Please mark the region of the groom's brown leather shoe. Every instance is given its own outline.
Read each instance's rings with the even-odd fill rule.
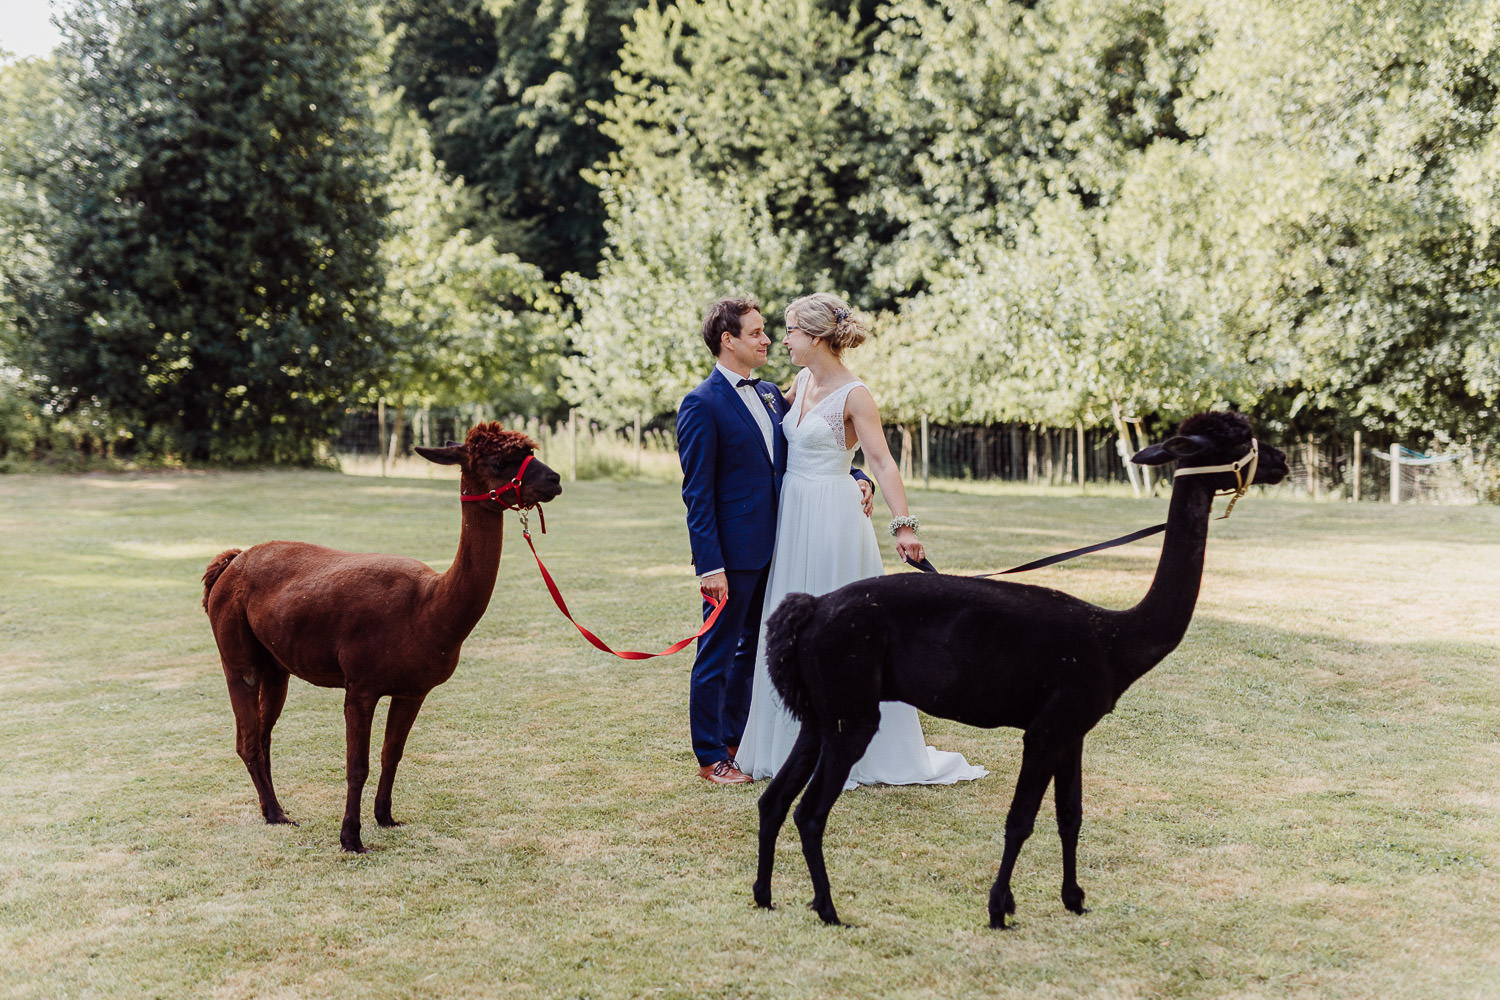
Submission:
[[[720,785],[729,785],[745,783],[750,783],[753,779],[739,769],[732,759],[727,759],[714,764],[701,766],[699,770],[700,777],[712,783]]]

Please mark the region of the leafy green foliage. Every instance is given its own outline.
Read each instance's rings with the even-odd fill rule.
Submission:
[[[1394,432],[1415,444],[1500,441],[1500,0],[947,0],[435,0],[386,0],[384,50],[346,0],[216,0],[193,6],[82,0],[63,62],[6,66],[0,139],[0,354],[44,415],[66,410],[103,439],[197,457],[304,460],[335,398],[486,406],[543,413],[567,401],[610,423],[665,413],[708,366],[695,337],[702,306],[725,293],[754,293],[775,309],[794,294],[833,288],[876,318],[876,342],[849,359],[895,418],[1092,425],[1116,410],[1170,419],[1207,406],[1237,405],[1284,433]]]
[[[973,245],[1012,238],[1040,204],[1066,201],[1088,208],[1110,203],[1125,176],[1129,154],[1159,142],[1184,140],[1173,102],[1191,71],[1191,57],[1205,44],[1198,32],[1170,30],[1161,0],[1056,0],[1032,4],[971,2],[934,4],[919,0],[900,0],[881,9],[882,28],[865,63],[843,81],[855,104],[867,111],[867,128],[859,153],[871,177],[860,206],[864,216],[888,216],[896,230],[887,245],[871,249],[872,271],[865,279],[879,296],[902,298],[926,286],[947,261],[967,258]]]
[[[1278,325],[1293,349],[1298,370],[1287,386],[1301,391],[1293,406],[1341,414],[1356,426],[1384,426],[1408,434],[1433,426],[1453,434],[1492,433],[1497,395],[1489,368],[1500,294],[1500,242],[1492,221],[1500,186],[1495,168],[1497,99],[1500,95],[1500,5],[1493,3],[1313,3],[1296,7],[1270,0],[1247,1],[1225,10],[1207,9],[1218,22],[1217,42],[1204,61],[1192,117],[1213,135],[1220,154],[1245,166],[1231,174],[1256,194],[1262,223],[1253,248],[1276,261],[1265,291],[1276,303]]]
[[[640,5],[639,0],[544,0],[538,4],[510,0],[391,0],[386,6],[388,22],[401,33],[392,69],[394,81],[431,125],[436,156],[478,194],[483,209],[464,222],[472,227],[484,226],[502,252],[514,252],[554,279],[566,271],[593,274],[602,245],[604,209],[596,187],[586,181],[583,172],[609,154],[613,144],[600,132],[593,107],[613,95],[612,74],[619,62],[620,30]]]
[[[804,236],[797,267],[804,282],[825,272],[840,286],[864,269],[863,235],[879,223],[859,216],[853,204],[865,187],[862,139],[866,130],[841,81],[862,58],[865,33],[856,9],[843,14],[818,0],[705,0],[643,9],[626,31],[616,96],[605,108],[602,129],[619,147],[608,163],[617,183],[664,195],[697,178],[738,194],[746,206],[764,206],[774,224]]]
[[[26,300],[38,297],[44,288],[47,274],[46,232],[54,220],[48,206],[43,180],[65,131],[66,107],[53,65],[41,60],[28,60],[0,67],[0,245],[6,249],[0,255],[0,365],[15,363],[26,353],[17,335]]]
[[[733,294],[757,298],[770,318],[799,291],[792,263],[800,254],[802,239],[777,231],[768,209],[753,204],[732,186],[723,191],[687,174],[677,191],[660,194],[628,186],[604,188],[610,209],[609,246],[596,281],[571,275],[563,287],[576,301],[580,319],[572,331],[574,355],[564,360],[564,395],[580,404],[587,414],[620,424],[674,410],[681,397],[704,377],[713,362],[699,334],[705,310],[716,299]],[[768,377],[785,376],[785,363],[765,370]]]
[[[387,237],[381,249],[387,275],[380,301],[381,314],[395,341],[376,389],[384,396],[403,403],[447,407],[483,399],[496,412],[543,413],[556,409],[557,366],[562,351],[558,296],[535,265],[496,251],[494,236],[480,236],[460,226],[473,200],[461,182],[445,179],[433,157],[426,129],[414,113],[386,98],[381,111],[390,128],[387,201],[391,207]]]
[[[387,340],[375,309],[382,210],[366,83],[370,35],[364,17],[343,0],[218,0],[190,5],[145,5],[83,0],[69,13],[62,59],[74,115],[48,192],[60,222],[52,234],[53,298],[31,301],[26,319],[51,407],[66,410],[97,403],[148,450],[230,462],[312,460],[349,395],[377,368]]]

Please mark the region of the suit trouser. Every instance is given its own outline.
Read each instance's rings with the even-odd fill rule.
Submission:
[[[690,687],[690,723],[694,752],[701,766],[727,759],[727,747],[740,744],[749,711],[765,590],[770,566],[758,570],[726,572],[729,594],[723,611],[713,629],[698,640]],[[713,608],[706,600],[703,606],[705,620]]]

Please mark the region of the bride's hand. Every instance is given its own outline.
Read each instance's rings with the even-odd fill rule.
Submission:
[[[907,527],[899,528],[896,535],[896,549],[898,556],[911,562],[921,562],[925,557],[923,545],[918,539],[915,531]]]

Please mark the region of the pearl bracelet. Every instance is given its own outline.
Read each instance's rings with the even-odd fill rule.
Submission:
[[[890,535],[895,536],[900,528],[906,527],[911,529],[915,532],[919,530],[920,526],[920,522],[916,516],[908,514],[895,517],[889,522],[888,528]]]

